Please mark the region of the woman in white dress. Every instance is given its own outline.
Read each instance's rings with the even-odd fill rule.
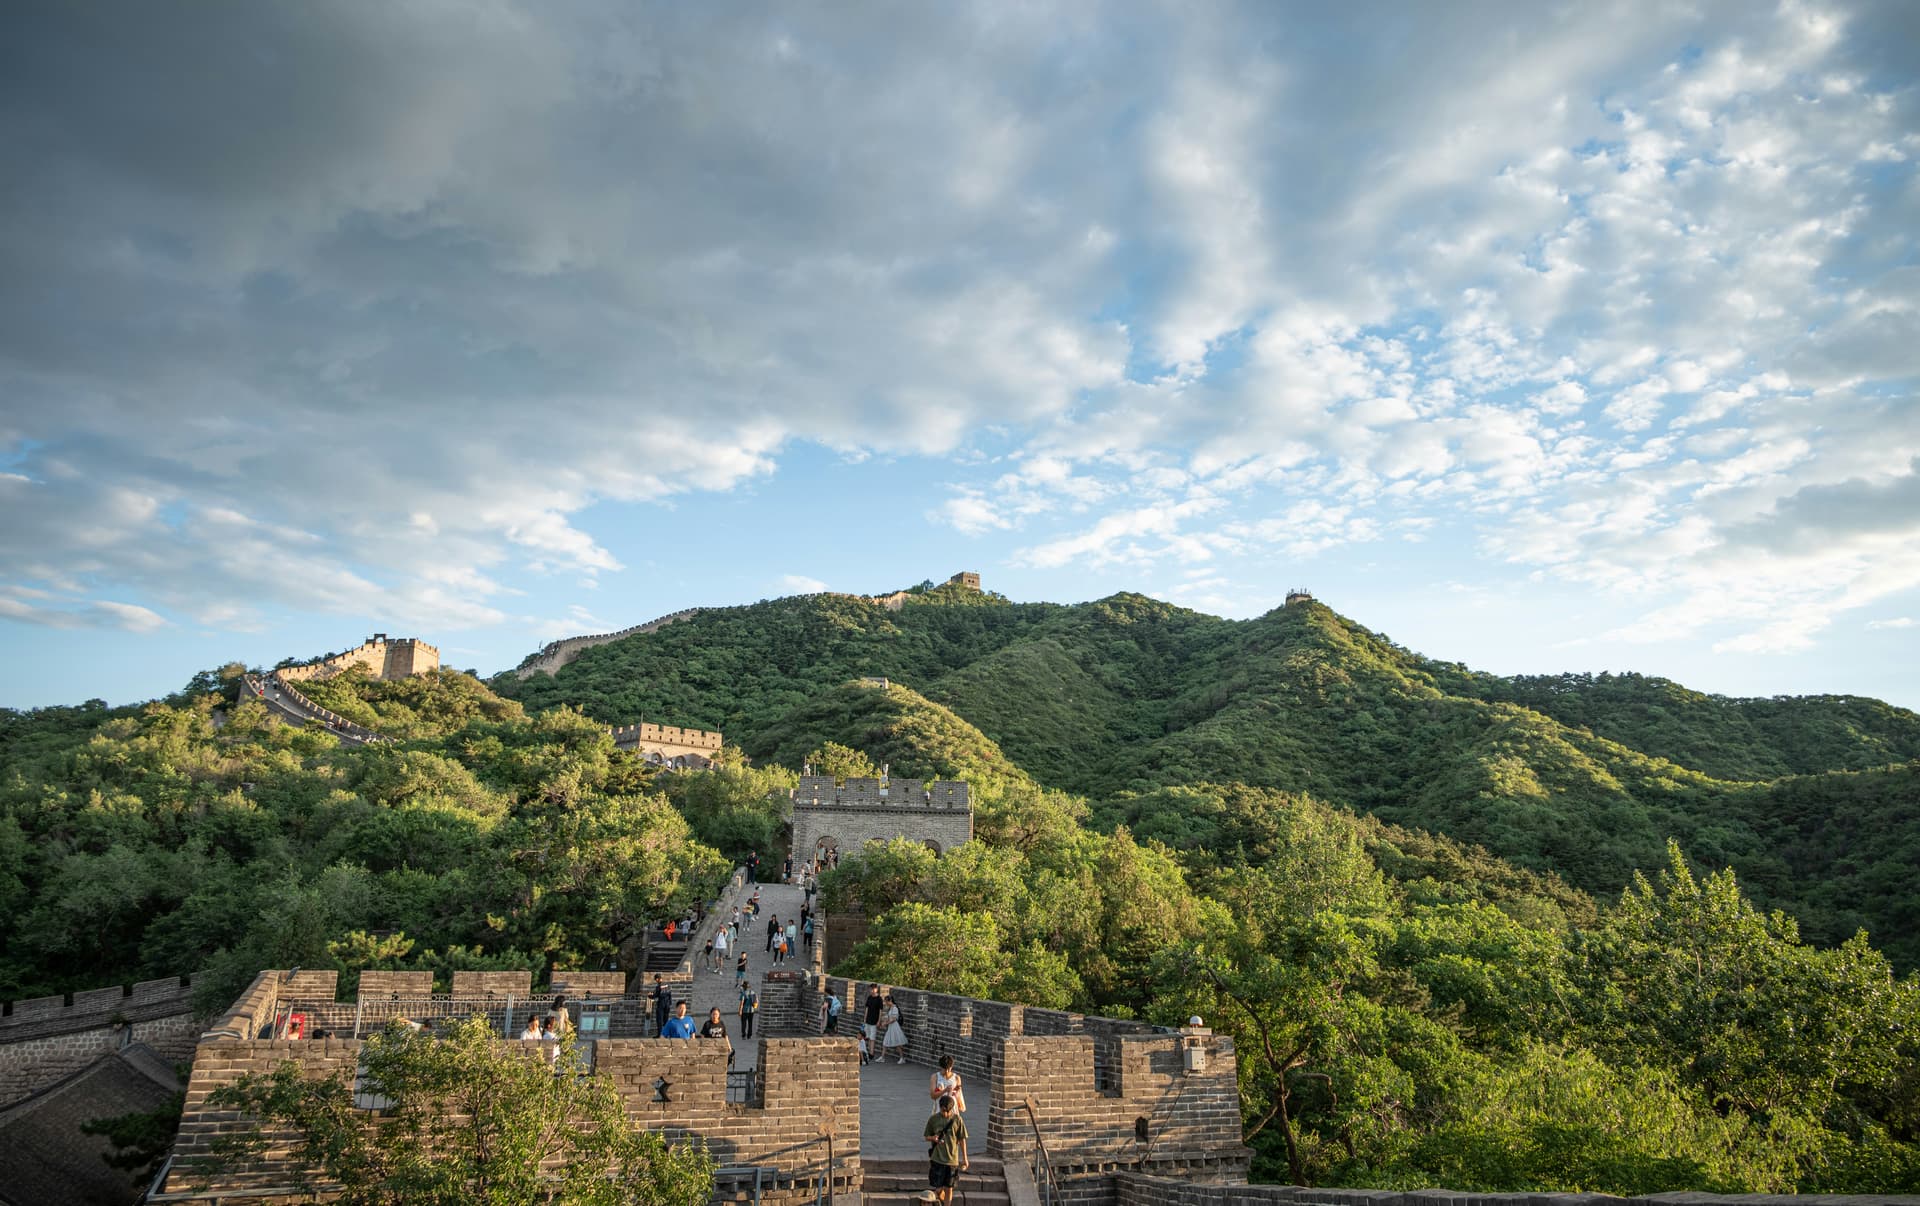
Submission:
[[[908,1043],[908,1038],[901,1025],[901,1014],[896,1001],[890,996],[882,1019],[884,1035],[882,1043],[884,1052],[896,1056],[896,1062],[903,1065],[907,1062],[905,1055]]]

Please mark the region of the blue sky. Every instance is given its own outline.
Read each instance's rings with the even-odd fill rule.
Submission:
[[[1276,6],[1020,5],[735,8],[505,3],[241,6],[19,7],[0,65],[0,575],[0,706],[143,698],[176,688],[202,666],[339,650],[376,630],[424,636],[455,665],[500,670],[552,637],[617,628],[673,610],[821,589],[875,592],[972,568],[1012,599],[1082,600],[1129,588],[1233,618],[1261,614],[1295,584],[1424,654],[1505,673],[1635,669],[1726,694],[1856,692],[1920,707],[1920,262],[1920,10],[1903,3]]]

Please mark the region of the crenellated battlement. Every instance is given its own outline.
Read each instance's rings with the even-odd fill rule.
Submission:
[[[440,652],[437,647],[415,638],[390,638],[384,633],[376,633],[356,648],[301,666],[284,667],[274,672],[284,680],[295,681],[329,678],[357,665],[365,669],[374,677],[383,680],[399,680],[415,675],[426,674],[440,668]]]
[[[955,781],[934,781],[929,783],[909,778],[850,778],[842,782],[831,777],[810,775],[801,777],[791,796],[795,809],[843,809],[878,808],[945,812],[970,810],[970,791],[967,783]]]
[[[586,649],[620,640],[631,636],[649,633],[700,614],[705,608],[694,607],[673,612],[642,624],[635,625],[610,633],[577,636],[549,642],[537,652],[528,656],[513,672],[516,678],[524,680],[536,673],[552,674],[570,662]]]

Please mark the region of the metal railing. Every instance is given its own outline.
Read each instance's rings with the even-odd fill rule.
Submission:
[[[1032,1168],[1035,1185],[1042,1206],[1053,1206],[1059,1195],[1058,1182],[1038,1122],[1034,1099],[1027,1095],[1024,1099],[1024,1106],[1034,1133],[1036,1147]]]

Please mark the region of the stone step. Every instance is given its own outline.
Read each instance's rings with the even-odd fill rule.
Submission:
[[[910,1186],[878,1188],[865,1185],[862,1190],[862,1203],[895,1203],[916,1201],[922,1193],[929,1191],[924,1175],[917,1184]],[[963,1181],[955,1190],[954,1199],[958,1203],[964,1195],[969,1206],[1009,1206],[1011,1196],[1002,1188],[985,1188],[970,1186]]]
[[[862,1206],[908,1206],[925,1200],[921,1195],[927,1191],[928,1164],[925,1160],[896,1158],[862,1159]],[[1011,1206],[1003,1166],[998,1159],[984,1157],[970,1160],[970,1166],[957,1183],[953,1200],[963,1206]]]

